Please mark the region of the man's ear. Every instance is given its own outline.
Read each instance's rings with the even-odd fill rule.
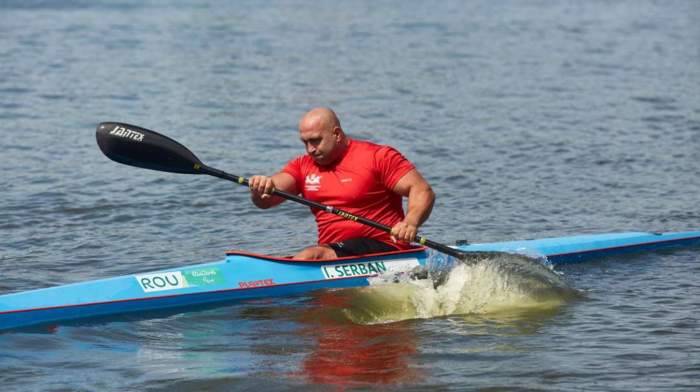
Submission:
[[[343,132],[341,128],[336,126],[333,130],[333,133],[337,143],[342,141],[343,137]]]

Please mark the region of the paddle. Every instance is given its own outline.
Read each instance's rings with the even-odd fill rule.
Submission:
[[[248,187],[248,179],[219,170],[205,165],[190,151],[186,147],[174,140],[162,134],[129,124],[114,122],[104,122],[97,127],[96,136],[98,145],[106,156],[115,161],[123,164],[160,171],[189,174],[205,174],[235,182]],[[272,194],[314,208],[320,209],[347,219],[390,233],[391,227],[347,212],[331,206],[327,206],[292,194],[275,189]],[[505,252],[491,252],[487,251],[469,252],[464,252],[433,241],[421,236],[416,236],[416,242],[469,263],[475,263],[477,259],[501,255]]]

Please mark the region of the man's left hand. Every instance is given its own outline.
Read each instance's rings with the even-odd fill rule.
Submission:
[[[397,242],[405,242],[410,243],[414,241],[416,237],[418,228],[414,225],[405,221],[401,221],[392,227],[391,234],[392,239]]]

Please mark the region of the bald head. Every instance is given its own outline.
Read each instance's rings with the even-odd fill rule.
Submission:
[[[335,112],[329,108],[323,107],[315,108],[306,113],[301,119],[299,123],[299,129],[302,130],[314,128],[317,129],[332,129],[336,127],[340,128],[340,122]]]
[[[313,158],[316,163],[323,166],[332,164],[341,156],[348,146],[348,142],[340,125],[340,122],[335,112],[329,108],[319,107],[311,110],[302,117],[299,123],[299,130],[300,138],[305,145],[307,154]]]

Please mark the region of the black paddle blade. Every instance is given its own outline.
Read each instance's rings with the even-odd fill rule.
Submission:
[[[154,170],[178,173],[193,174],[203,174],[198,170],[203,163],[188,149],[173,139],[153,131],[129,124],[114,122],[105,122],[98,125],[96,132],[97,143],[102,152],[111,159],[117,162],[128,165]]]

